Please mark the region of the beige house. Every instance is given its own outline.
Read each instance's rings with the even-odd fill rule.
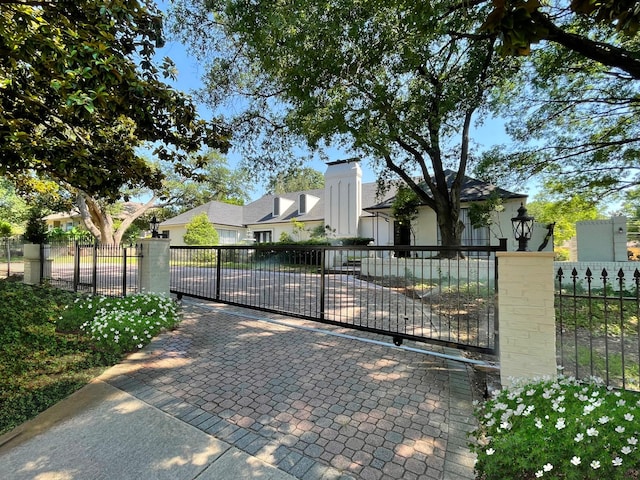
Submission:
[[[284,232],[294,239],[303,240],[314,227],[330,227],[333,238],[358,237],[372,238],[375,245],[385,246],[402,245],[439,245],[439,234],[434,211],[425,206],[419,208],[419,217],[410,228],[395,221],[391,207],[396,189],[389,190],[383,197],[377,195],[377,183],[362,183],[362,173],[359,162],[352,159],[328,163],[325,175],[325,188],[277,195],[267,195],[245,206],[231,205],[215,201],[207,203],[161,223],[159,231],[172,240],[172,245],[181,246],[187,225],[195,215],[205,213],[218,232],[221,244],[278,242]],[[510,219],[516,215],[521,202],[526,202],[526,195],[511,192],[466,176],[461,195],[462,218],[466,225],[463,245],[480,245],[497,244],[499,236],[511,239],[510,249],[515,249],[515,242],[512,238]],[[496,214],[493,227],[476,229],[471,226],[468,215],[468,208],[471,203],[486,200],[495,190],[503,200],[504,210]],[[453,180],[454,172],[449,170],[446,174]]]
[[[60,228],[66,232],[75,227],[83,227],[84,224],[77,209],[74,209],[70,212],[60,212],[51,214],[44,217],[43,218],[49,230],[56,228]]]

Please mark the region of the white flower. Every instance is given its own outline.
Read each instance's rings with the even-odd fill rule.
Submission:
[[[553,465],[549,463],[548,463],[543,466],[543,470],[546,472],[552,471],[551,470],[553,469]]]
[[[603,416],[598,419],[598,422],[603,425],[609,422],[609,420],[610,420],[608,416]]]
[[[621,453],[625,454],[626,455],[630,454],[632,452],[632,448],[628,446],[623,446],[621,449]]]
[[[617,467],[622,465],[622,458],[618,457],[617,457],[611,461],[614,467]]]
[[[543,427],[542,421],[538,418],[537,417],[535,424],[535,425],[538,429],[542,429]]]
[[[600,467],[601,466],[599,461],[595,460],[590,463],[591,468],[595,470],[595,469],[599,469]]]
[[[626,401],[623,399],[619,399],[616,403],[617,406],[619,407],[624,406],[626,405]]]
[[[490,448],[486,450],[486,454],[490,456],[494,454],[495,453],[495,449],[491,448]]]
[[[571,459],[571,463],[575,466],[578,466],[581,462],[581,458],[576,456],[575,456]]]
[[[143,348],[143,344],[138,344],[137,347],[138,348],[140,349]]]
[[[541,478],[544,474],[542,470],[538,470],[540,471],[536,471],[535,474],[536,478]]]
[[[617,426],[615,429],[616,432],[619,433],[624,433],[625,429],[625,427],[621,426]]]
[[[627,413],[624,415],[624,419],[628,421],[633,421],[634,419],[634,415],[629,413]]]
[[[565,423],[565,419],[563,418],[559,418],[556,423],[555,426],[557,430],[561,430],[561,429],[565,428],[566,424]]]
[[[637,445],[638,441],[636,437],[631,437],[627,439],[627,443],[631,445]]]
[[[589,428],[586,433],[587,433],[588,436],[592,436],[593,437],[598,436],[599,433],[597,429],[593,428]]]
[[[574,441],[576,442],[580,442],[584,439],[584,435],[583,433],[579,433],[574,437]]]

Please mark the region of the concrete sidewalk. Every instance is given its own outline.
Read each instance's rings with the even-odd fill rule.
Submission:
[[[155,480],[196,479],[200,480],[253,478],[265,480],[293,480],[293,477],[188,424],[173,417],[100,380],[96,380],[34,419],[0,438],[0,476],[5,480],[14,479],[62,480],[73,479],[126,479]]]
[[[239,308],[202,303],[185,305],[186,316],[180,327],[157,338],[143,350],[132,355],[74,395],[0,439],[0,471],[6,479],[305,479],[385,479],[472,480],[474,459],[468,450],[466,434],[474,427],[468,369],[459,362],[328,334],[325,326]],[[333,333],[355,333],[333,327]],[[310,332],[309,327],[322,328],[325,332]]]

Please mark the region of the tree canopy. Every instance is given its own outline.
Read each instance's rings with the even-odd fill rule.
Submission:
[[[544,223],[555,223],[554,234],[554,242],[558,245],[563,243],[576,235],[576,223],[579,221],[594,220],[605,217],[598,209],[594,202],[579,196],[575,196],[569,199],[563,199],[559,200],[544,194],[535,196],[533,201],[527,203],[528,214],[534,216],[537,222]]]
[[[495,16],[488,20],[493,29],[503,29],[518,10],[521,19],[511,26],[511,36],[503,37],[507,52],[511,53],[520,48],[528,55],[526,67],[519,70],[509,87],[494,91],[496,113],[507,120],[507,129],[514,141],[508,146],[500,146],[487,153],[477,174],[500,182],[503,177],[523,181],[535,176],[545,182],[545,189],[552,193],[562,193],[568,202],[577,195],[606,200],[621,191],[640,184],[640,123],[637,116],[640,103],[640,39],[638,35],[640,4],[634,1],[613,1],[575,0],[571,2],[552,2],[543,6],[534,0],[527,2],[505,2],[502,21]]]
[[[95,198],[80,190],[71,189],[75,196],[73,204],[79,211],[87,229],[103,244],[119,244],[127,231],[139,218],[144,218],[152,208],[160,221],[213,200],[237,204],[242,204],[249,199],[249,194],[251,190],[249,173],[243,169],[231,170],[228,166],[226,159],[216,151],[211,151],[204,154],[205,165],[199,169],[196,165],[202,161],[189,157],[186,161],[185,167],[193,169],[194,174],[187,178],[169,170],[167,166],[163,167],[161,163],[156,163],[155,167],[166,174],[160,190],[152,191],[139,189],[123,191],[124,196],[132,198],[145,198],[144,203],[128,203],[126,210],[121,203],[112,204],[102,199]]]
[[[34,174],[43,175],[68,184],[93,196],[109,199],[118,198],[121,186],[160,188],[163,175],[138,153],[138,148],[146,142],[153,144],[155,158],[172,164],[183,174],[189,173],[182,164],[187,154],[197,152],[203,145],[222,150],[228,148],[228,132],[220,121],[206,122],[199,118],[191,98],[162,82],[161,76],[176,73],[172,62],[166,58],[160,68],[154,64],[154,53],[163,43],[162,15],[151,0],[114,0],[106,3],[88,0],[24,1],[0,1],[0,173],[19,183]]]
[[[459,216],[461,182],[472,157],[470,151],[470,132],[474,117],[482,106],[488,90],[507,77],[512,60],[494,57],[495,36],[473,38],[451,32],[477,30],[481,14],[449,13],[445,23],[439,18],[452,4],[446,1],[430,2],[373,1],[350,2],[306,0],[292,3],[225,1],[201,2],[182,0],[177,3],[177,24],[185,41],[189,41],[201,52],[215,52],[208,75],[210,81],[207,96],[213,103],[242,95],[249,104],[233,125],[244,125],[248,134],[266,141],[267,148],[283,133],[305,139],[311,149],[321,148],[324,144],[337,145],[377,164],[381,173],[401,178],[418,196],[422,202],[436,211],[443,243],[454,246],[460,243],[463,226]],[[458,169],[453,179],[445,177],[445,169],[452,166]],[[416,182],[416,176],[422,177],[424,183]]]
[[[276,174],[268,182],[266,192],[272,194],[282,194],[292,192],[324,188],[325,181],[324,174],[310,167],[290,167],[287,171]]]
[[[634,37],[640,29],[640,4],[634,0],[579,0],[547,2],[536,0],[478,0],[467,4],[492,3],[493,9],[486,18],[480,30],[492,33],[499,33],[501,40],[499,47],[502,53],[520,55],[530,54],[532,45],[545,40],[561,46],[565,49],[597,62],[607,67],[622,71],[636,79],[640,79],[640,62],[637,46],[621,41],[621,37]],[[466,8],[467,2],[460,2],[454,8]],[[610,35],[611,31],[621,35]]]

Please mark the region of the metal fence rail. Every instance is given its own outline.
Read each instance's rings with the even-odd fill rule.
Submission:
[[[136,245],[125,246],[121,245],[104,245],[89,243],[66,242],[44,245],[42,258],[50,260],[50,266],[43,269],[43,277],[54,286],[71,290],[111,296],[125,296],[139,291],[138,272],[138,259],[143,255],[140,246]]]
[[[633,277],[626,276],[622,269],[612,275],[604,269],[598,274],[594,274],[588,267],[580,273],[575,267],[569,274],[559,268],[556,273],[556,312],[558,363],[563,369],[563,373],[581,379],[592,377],[600,378],[609,386],[631,390],[640,390],[640,321],[640,272],[636,268]]]
[[[497,283],[494,252],[500,247],[448,249],[435,247],[348,247],[320,246],[316,247],[258,245],[250,247],[232,246],[210,247],[171,247],[171,293],[289,315],[391,336],[398,345],[405,339],[438,343],[493,354],[496,345],[497,315],[495,304]]]

